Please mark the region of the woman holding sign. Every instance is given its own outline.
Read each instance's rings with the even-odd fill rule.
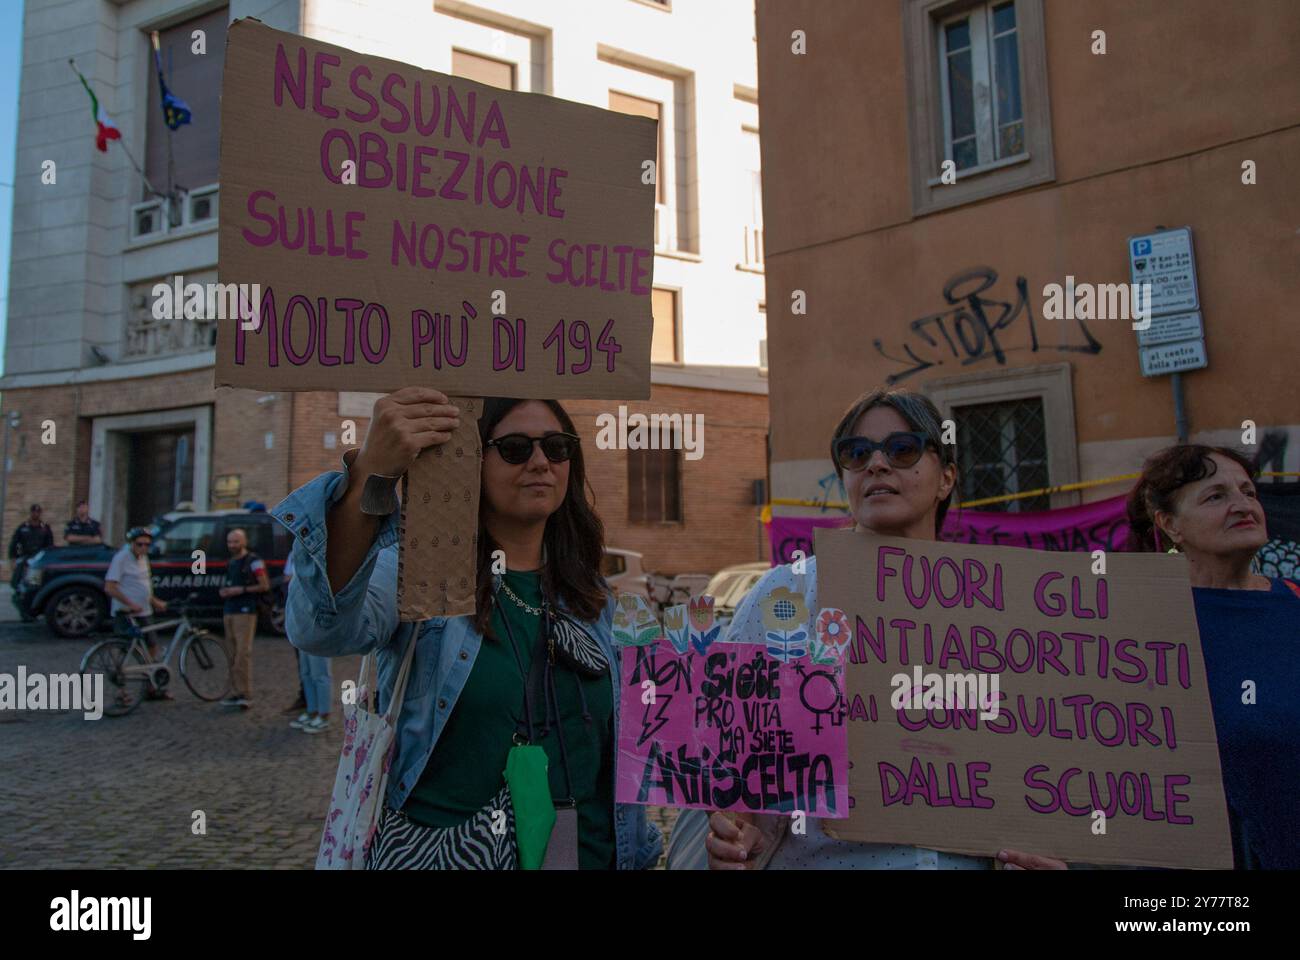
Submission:
[[[1295,811],[1300,789],[1300,695],[1300,584],[1279,578],[1271,579],[1252,571],[1255,554],[1268,542],[1264,512],[1255,492],[1255,466],[1238,452],[1225,448],[1188,444],[1166,448],[1149,459],[1127,503],[1132,537],[1138,549],[1157,551],[1168,546],[1186,555],[1207,674],[1233,841],[1235,867],[1239,869],[1300,869],[1300,824]]]
[[[926,397],[903,390],[878,390],[859,397],[836,426],[831,443],[832,460],[845,487],[856,530],[909,539],[937,540],[958,477],[952,446],[943,445],[940,413]],[[783,839],[789,816],[729,815],[713,812],[704,841],[711,869],[744,869],[758,862],[771,868],[946,869],[991,869],[995,859],[952,854],[903,845],[858,843],[833,839],[823,832],[818,821],[808,818],[805,835]],[[773,568],[750,592],[737,611],[732,629],[735,638],[763,637],[763,598],[781,589],[801,594],[811,617],[817,614],[816,558],[804,560],[805,573],[794,573],[795,564]],[[1004,849],[995,855],[1008,869],[1066,869],[1064,862]]]
[[[613,770],[619,660],[612,653],[611,625],[614,600],[599,572],[604,528],[588,501],[581,444],[569,416],[555,400],[488,400],[477,425],[483,456],[479,518],[476,617],[438,617],[417,625],[383,808],[372,842],[354,854],[372,868],[644,868],[657,862],[662,840],[641,807],[614,804]],[[287,608],[290,638],[305,652],[329,657],[377,651],[381,705],[391,702],[409,644],[397,612],[398,514],[392,487],[424,448],[447,443],[459,425],[459,409],[437,390],[409,386],[378,400],[363,447],[344,456],[345,472],[323,474],[289,496],[274,512],[295,534],[294,560],[297,577]]]

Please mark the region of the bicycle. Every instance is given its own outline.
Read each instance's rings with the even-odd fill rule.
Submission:
[[[179,607],[179,618],[141,627],[130,616],[131,630],[129,637],[103,640],[91,647],[83,657],[80,670],[84,674],[102,673],[115,693],[104,706],[104,715],[122,716],[134,710],[144,698],[151,686],[163,691],[171,678],[173,653],[177,655],[178,670],[187,687],[199,699],[210,702],[216,701],[228,695],[231,683],[231,657],[223,639],[191,622],[187,607]],[[145,641],[146,634],[163,631],[174,626],[175,630],[160,659],[152,659]]]

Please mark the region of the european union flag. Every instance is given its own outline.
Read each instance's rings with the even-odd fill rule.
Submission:
[[[169,129],[175,130],[183,125],[191,122],[192,114],[187,104],[168,90],[164,79],[157,33],[153,37],[154,50],[164,121]]]

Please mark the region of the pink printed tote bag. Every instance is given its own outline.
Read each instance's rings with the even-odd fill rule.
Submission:
[[[383,715],[372,711],[371,704],[373,693],[368,687],[374,667],[375,653],[368,654],[363,659],[354,702],[342,705],[345,737],[315,869],[353,870],[362,869],[378,823],[396,739],[396,724],[401,710],[416,643],[416,629],[420,623],[408,623],[410,639],[399,670],[389,708]]]

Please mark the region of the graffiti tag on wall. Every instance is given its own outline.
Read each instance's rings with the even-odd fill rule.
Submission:
[[[1060,343],[1041,344],[1037,324],[1029,301],[1027,279],[1022,275],[1015,280],[1016,295],[1014,300],[1003,301],[983,294],[998,282],[998,273],[990,267],[977,267],[953,277],[944,284],[943,297],[952,308],[910,321],[909,334],[901,345],[902,357],[897,349],[887,353],[881,338],[873,339],[873,345],[881,357],[903,367],[887,376],[887,383],[894,384],[930,368],[955,360],[966,366],[988,360],[1005,365],[1008,353],[1027,350],[1034,353],[1044,350],[1090,354],[1100,353],[1103,345],[1091,334],[1083,318],[1076,318],[1077,334],[1062,324]]]

